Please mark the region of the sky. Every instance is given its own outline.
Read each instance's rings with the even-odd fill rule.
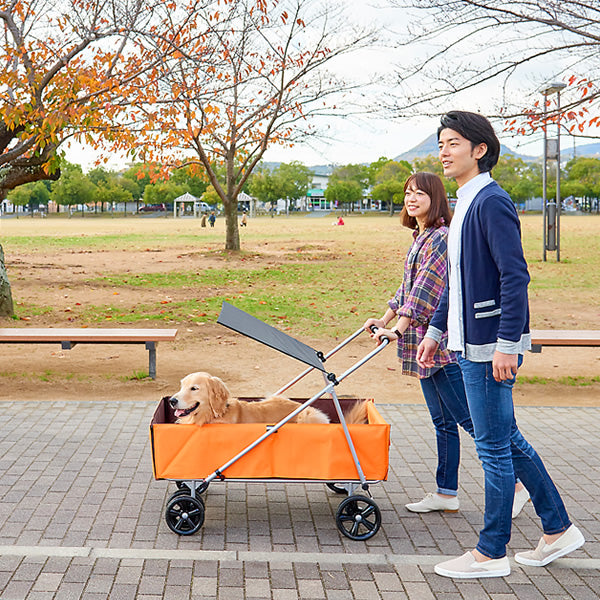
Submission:
[[[419,144],[438,128],[439,118],[395,118],[366,114],[362,116],[342,118],[331,118],[315,122],[327,135],[289,148],[276,145],[269,148],[263,157],[265,161],[289,162],[295,160],[307,165],[370,163],[383,156],[393,158]],[[391,48],[395,38],[404,31],[409,18],[398,9],[365,8],[366,4],[384,0],[345,0],[344,8],[349,18],[364,23],[367,14],[372,25],[382,32],[381,45],[357,51],[332,63],[335,73],[343,78],[364,82],[373,106],[377,107],[383,98],[394,93],[394,73],[420,52],[418,47]],[[498,98],[498,82],[493,82],[466,97],[456,99],[455,105],[447,107],[486,112],[490,107],[490,98]],[[515,138],[505,135],[496,127],[497,132],[503,144],[521,154],[540,155],[542,146],[540,139]],[[66,150],[67,160],[81,164],[86,171],[93,166],[96,154],[81,146],[75,144]],[[546,75],[542,73],[529,74],[525,71],[524,78],[531,77],[524,85],[534,88]],[[113,157],[107,164],[108,168],[121,169],[125,162],[121,157]],[[367,81],[375,76],[378,81],[387,81],[386,85],[366,86]]]

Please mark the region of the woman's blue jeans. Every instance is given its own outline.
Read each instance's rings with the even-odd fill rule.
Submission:
[[[439,369],[429,377],[420,380],[421,387],[434,425],[436,434],[438,462],[436,474],[437,492],[442,494],[457,495],[458,485],[458,472],[460,460],[460,441],[457,424],[474,438],[474,430],[465,393],[461,371],[457,363],[451,363]]]
[[[512,392],[515,378],[497,383],[493,377],[492,362],[472,362],[459,356],[470,414],[474,425],[476,449],[483,466],[485,478],[485,501],[484,526],[480,533],[477,549],[486,556],[493,559],[504,557],[506,553],[506,546],[510,539],[512,508],[514,496],[515,475],[521,480],[529,492],[537,514],[541,518],[544,534],[555,534],[565,531],[571,524],[560,496],[540,457],[519,431],[514,415]],[[523,357],[519,356],[519,366]]]

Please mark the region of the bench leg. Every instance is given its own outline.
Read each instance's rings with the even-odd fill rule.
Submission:
[[[149,375],[152,379],[156,379],[156,343],[153,341],[146,341],[146,348],[149,352]]]
[[[542,345],[540,344],[532,344],[530,351],[533,353],[541,353],[542,351]]]

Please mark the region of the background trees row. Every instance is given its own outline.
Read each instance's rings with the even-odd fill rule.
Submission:
[[[167,204],[187,192],[211,205],[221,204],[221,200],[206,175],[190,167],[178,169],[168,179],[152,182],[150,175],[151,168],[138,164],[122,172],[109,171],[99,166],[85,175],[79,165],[65,163],[62,167],[62,177],[57,181],[39,181],[20,186],[9,193],[8,198],[15,205],[28,206],[33,209],[52,201],[61,206],[94,205],[100,211],[114,203]],[[412,172],[422,170],[434,172],[441,176],[449,197],[455,197],[456,182],[443,179],[441,166],[435,156],[415,159],[412,163],[381,158],[370,164],[350,164],[336,167],[331,175],[324,195],[328,201],[341,207],[358,207],[368,191],[369,197],[387,206],[391,214],[402,207],[404,182]],[[282,198],[287,203],[305,197],[312,183],[312,172],[310,168],[296,161],[291,163],[281,163],[275,167],[261,166],[247,179],[246,191],[262,202],[273,205]],[[502,155],[492,174],[517,204],[542,195],[540,163],[528,163],[511,155]],[[571,196],[588,200],[600,198],[600,159],[579,156],[569,161],[561,171],[561,194],[563,198]],[[555,173],[553,164],[548,172],[548,197],[555,195]]]
[[[123,155],[155,166],[151,179],[168,175],[183,166],[202,173],[218,197],[226,217],[226,250],[240,250],[237,216],[237,197],[270,144],[288,144],[316,133],[311,117],[345,113],[348,105],[334,100],[351,87],[326,67],[337,58],[375,41],[375,32],[348,23],[343,5],[315,0],[97,0],[0,0],[0,23],[4,34],[0,60],[5,67],[0,72],[0,200],[19,185],[60,178],[60,146],[73,139],[98,151],[99,155]],[[64,187],[67,194],[79,185],[79,194],[93,193],[79,182]],[[95,184],[106,192],[113,184],[115,178]]]
[[[31,209],[53,202],[60,206],[95,206],[97,210],[103,211],[106,207],[115,204],[135,202],[138,207],[142,204],[170,203],[176,198],[187,192],[199,198],[206,192],[208,185],[205,178],[198,175],[193,169],[185,168],[175,171],[169,179],[152,182],[149,167],[142,165],[136,165],[122,172],[110,171],[100,166],[84,174],[80,165],[64,162],[61,165],[61,178],[57,181],[43,180],[22,185],[9,192],[8,199],[16,206],[27,206]]]

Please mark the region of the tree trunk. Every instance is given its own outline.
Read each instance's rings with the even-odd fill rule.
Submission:
[[[2,246],[0,244],[0,316],[8,316],[10,317],[14,315],[14,309],[11,291],[10,283],[9,283],[6,271]]]
[[[240,243],[237,213],[237,196],[235,199],[228,198],[228,202],[224,202],[224,206],[226,225],[226,240],[225,249],[227,250],[240,251]]]

